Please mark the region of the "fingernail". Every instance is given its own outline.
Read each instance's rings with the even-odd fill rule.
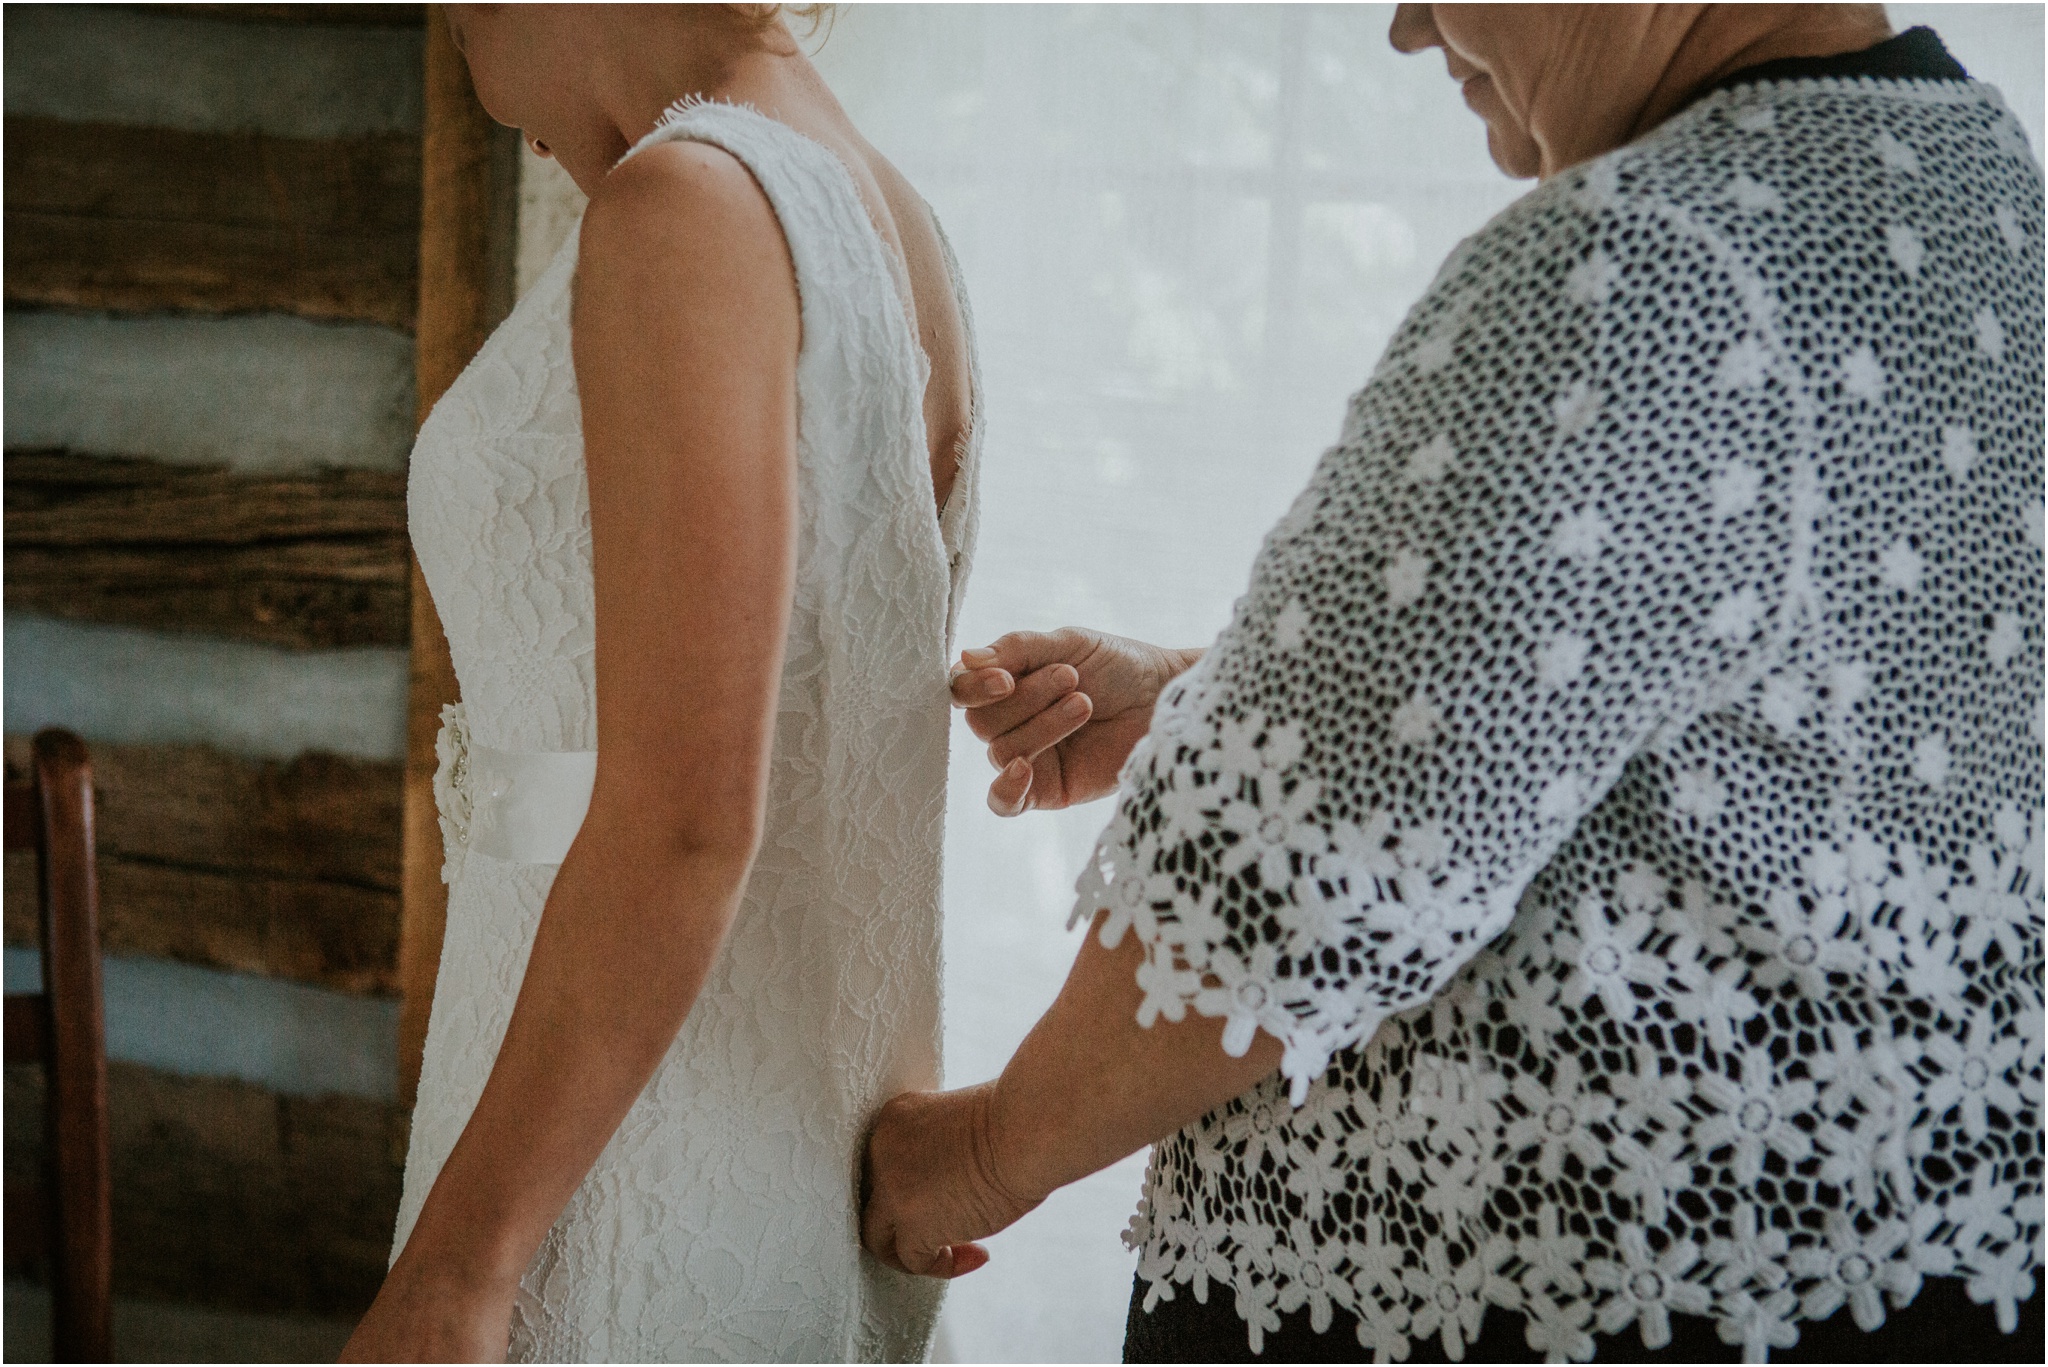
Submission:
[[[1063,718],[1078,719],[1088,711],[1088,700],[1082,695],[1075,694],[1067,697],[1058,706],[1059,713]]]
[[[1056,682],[1062,689],[1071,689],[1079,686],[1080,678],[1077,670],[1070,665],[1060,664],[1055,667],[1057,674]]]
[[[1018,778],[1028,773],[1029,767],[1028,761],[1019,756],[1008,763],[1005,767],[1003,772],[1005,777]]]
[[[992,647],[981,647],[962,651],[961,659],[972,667],[978,667],[994,661],[997,657],[997,653]]]
[[[1001,698],[1014,690],[1014,680],[1005,673],[985,681],[982,687],[982,692],[985,697],[991,699]]]

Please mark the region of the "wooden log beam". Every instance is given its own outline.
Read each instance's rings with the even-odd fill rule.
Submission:
[[[324,881],[166,866],[116,855],[103,858],[100,870],[102,894],[107,910],[102,923],[103,946],[110,952],[168,958],[238,972],[289,979],[344,992],[385,995],[396,990],[396,894]],[[18,939],[33,900],[33,862],[9,855],[6,868],[7,937]],[[25,892],[15,891],[16,878],[26,878]]]
[[[92,747],[98,824],[103,946],[108,952],[153,955],[357,992],[390,993],[397,988],[400,767],[311,753],[289,763],[244,760],[201,746],[131,746],[102,744]],[[5,934],[8,943],[35,944],[35,883],[31,853],[9,854],[5,872]],[[7,737],[6,758],[10,780],[26,758],[27,738]]]
[[[404,475],[378,471],[334,471],[302,477],[246,476],[225,471],[51,451],[8,451],[5,466],[4,570],[6,607],[68,618],[176,629],[301,648],[406,644],[409,635]]]
[[[409,330],[417,304],[420,185],[419,141],[403,133],[382,133],[335,139],[284,138],[256,133],[212,133],[74,122],[11,114],[5,118],[5,296],[7,303],[129,311],[282,311],[313,318],[365,320]]]
[[[396,1216],[407,1126],[395,1105],[351,1098],[283,1096],[242,1082],[182,1077],[118,1061],[109,1065],[113,1165],[115,1293],[247,1311],[341,1316],[365,1310],[382,1280]],[[39,1068],[7,1068],[5,1082],[5,1170],[9,1188],[33,1181],[40,1159],[43,1086]]]
[[[6,540],[26,539],[42,545],[80,547],[110,543],[143,544],[155,541],[248,545],[285,540],[336,537],[404,538],[405,530],[405,478],[402,473],[370,470],[337,470],[298,476],[247,476],[220,469],[44,450],[9,450],[6,454]],[[138,518],[146,516],[156,527],[137,528]]]
[[[416,389],[421,422],[511,307],[516,243],[518,145],[515,136],[494,124],[476,100],[464,61],[453,44],[441,6],[431,6],[426,29]],[[403,898],[400,962],[403,1002],[399,1028],[400,1103],[409,1110],[415,1096],[445,926],[446,890],[439,878],[443,855],[433,788],[440,709],[459,695],[444,633],[415,559],[412,571],[412,641],[405,776]]]
[[[390,573],[391,556],[381,548],[343,544],[236,547],[110,546],[57,550],[8,544],[5,555],[6,608],[71,619],[188,631],[298,648],[405,644],[407,586],[401,557],[397,576]]]
[[[100,851],[163,863],[328,880],[396,892],[400,867],[395,838],[398,797],[396,766],[312,752],[289,762],[242,759],[205,746],[94,744],[91,753],[96,780]],[[5,754],[10,772],[26,757],[27,738],[8,736]]]
[[[425,19],[425,4],[355,3],[174,3],[170,4],[140,4],[132,7],[147,12],[167,12],[234,22],[347,27],[419,28]]]

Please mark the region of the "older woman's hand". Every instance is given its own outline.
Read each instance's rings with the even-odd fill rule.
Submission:
[[[896,1096],[883,1107],[870,1134],[863,1163],[862,1243],[877,1259],[901,1271],[944,1278],[959,1276],[985,1265],[989,1254],[974,1241],[1005,1228],[1037,1205],[1038,1199],[1023,1199],[1006,1190],[995,1172],[989,1140],[989,1105],[995,1083],[949,1092],[914,1092]]]
[[[999,815],[1013,816],[1030,809],[1057,810],[1110,794],[1126,756],[1149,727],[1154,704],[1166,685],[1200,658],[1201,650],[1175,650],[1086,629],[1064,628],[1051,633],[1017,632],[1005,635],[989,647],[965,651],[951,685],[954,703],[968,710],[969,729],[989,743],[989,761],[1001,771],[989,789],[988,806]]]
[[[1146,952],[1137,936],[1125,936],[1112,948],[1100,943],[1106,913],[1098,916],[1060,993],[996,1081],[949,1092],[914,1092],[896,1096],[883,1107],[870,1133],[864,1160],[863,1245],[889,1266],[933,1276],[954,1277],[983,1265],[988,1255],[975,1241],[1002,1230],[1036,1207],[1048,1194],[1172,1133],[1256,1085],[1281,1063],[1282,1044],[1262,1030],[1236,1055],[1222,1048],[1223,1021],[1194,1014],[1141,1027],[1137,1014],[1144,994],[1136,978]]]

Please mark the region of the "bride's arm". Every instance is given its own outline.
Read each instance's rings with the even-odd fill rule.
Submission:
[[[582,229],[574,320],[574,356],[583,410],[595,572],[598,770],[587,818],[552,887],[505,1038],[479,1102],[432,1188],[410,1238],[346,1355],[367,1360],[469,1360],[503,1354],[516,1279],[676,1037],[726,933],[758,842],[793,575],[798,301],[790,259],[774,213],[744,166],[722,151],[682,141],[652,148],[618,168],[593,196]]]

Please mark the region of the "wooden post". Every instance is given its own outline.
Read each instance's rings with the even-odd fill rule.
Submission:
[[[46,1068],[46,1166],[55,1183],[47,1208],[55,1212],[53,1247],[53,1356],[59,1362],[103,1362],[111,1359],[111,1158],[91,769],[84,744],[70,732],[51,729],[38,733],[33,743],[34,797],[32,816],[39,834]]]
[[[513,133],[494,124],[475,98],[465,63],[455,48],[440,6],[429,7],[425,46],[420,288],[416,344],[417,417],[423,420],[510,308],[516,229],[518,143]],[[408,1110],[414,1102],[446,917],[446,890],[441,882],[442,848],[433,791],[440,709],[459,695],[447,643],[416,559],[411,566],[411,656],[406,763],[399,974],[403,997],[399,1031],[399,1100]]]

